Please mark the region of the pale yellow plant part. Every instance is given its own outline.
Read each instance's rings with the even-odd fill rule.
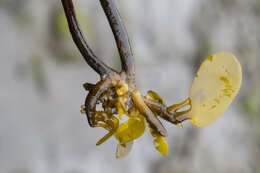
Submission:
[[[144,116],[141,115],[138,110],[135,109],[131,111],[131,112],[129,115],[129,119],[125,122],[119,125],[119,126],[115,134],[114,133],[115,138],[120,142],[118,143],[126,143],[138,138],[139,137],[144,133],[146,126]]]
[[[166,156],[168,152],[168,144],[164,138],[159,134],[157,133],[152,129],[150,129],[150,132],[151,134],[154,138],[154,146],[158,152],[159,151],[163,156]],[[148,99],[150,99],[156,102],[163,104],[165,107],[166,105],[166,103],[165,102],[160,95],[153,91],[149,90],[146,97]]]
[[[131,150],[133,145],[133,141],[141,136],[142,136],[145,131],[146,127],[145,119],[143,115],[142,116],[136,108],[134,108],[130,110],[130,114],[127,114],[125,111],[125,115],[127,115],[129,119],[125,122],[119,125],[119,126],[114,136],[118,141],[120,143],[117,145],[116,154],[116,158],[121,158],[127,155]]]
[[[220,52],[206,58],[202,63],[197,73],[193,82],[190,90],[191,110],[189,114],[191,122],[195,125],[201,127],[210,125],[214,122],[221,116],[231,103],[237,94],[241,85],[242,78],[242,74],[241,67],[238,61],[235,56],[229,53],[224,52]]]
[[[131,141],[126,143],[120,144],[121,143],[117,144],[116,154],[116,157],[117,159],[127,156],[131,150],[133,146],[133,141]]]
[[[154,131],[152,130],[154,129],[150,129],[150,132],[151,134],[154,138],[154,145],[157,151],[158,151],[164,156],[166,156],[168,152],[168,144],[164,138],[159,134]]]

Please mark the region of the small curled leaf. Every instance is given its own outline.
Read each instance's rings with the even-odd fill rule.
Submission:
[[[146,98],[150,99],[158,103],[160,103],[164,105],[165,107],[166,105],[166,103],[165,102],[160,95],[155,92],[151,90],[150,89],[147,93],[147,94]]]

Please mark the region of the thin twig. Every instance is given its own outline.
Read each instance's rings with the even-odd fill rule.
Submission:
[[[109,73],[114,70],[106,65],[106,64],[99,59],[96,56],[88,45],[86,40],[83,35],[76,17],[72,0],[61,0],[63,5],[63,6],[66,16],[70,31],[74,41],[79,50],[86,61],[98,74],[102,76]]]
[[[117,9],[113,0],[100,0],[100,2],[108,20],[116,41],[117,47],[120,55],[122,68],[126,73],[129,79],[130,80],[134,81],[134,71],[135,73],[134,64],[134,60],[133,55],[130,44],[127,32],[125,28],[119,13]]]

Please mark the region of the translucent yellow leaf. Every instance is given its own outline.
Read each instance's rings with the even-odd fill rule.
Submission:
[[[156,132],[154,132],[151,128],[150,131],[151,134],[154,138],[154,145],[157,150],[164,156],[166,156],[168,152],[168,144],[164,138],[159,134]]]
[[[191,110],[190,114],[192,123],[197,126],[206,126],[211,124],[219,118],[229,106],[239,90],[241,84],[242,76],[241,67],[238,61],[231,53],[221,52],[208,57],[202,63],[196,75],[191,87],[190,92],[191,106]]]
[[[131,150],[133,146],[133,141],[131,141],[126,143],[120,144],[120,142],[117,146],[116,153],[116,158],[121,158],[127,156]]]
[[[144,117],[141,115],[133,117],[132,116],[125,122],[119,125],[119,126],[115,134],[114,133],[115,138],[120,142],[118,143],[126,143],[133,140],[138,138],[139,137],[144,133],[146,126]]]
[[[155,148],[164,156],[166,156],[168,152],[168,144],[162,136],[161,136],[157,138],[155,138],[154,143]]]

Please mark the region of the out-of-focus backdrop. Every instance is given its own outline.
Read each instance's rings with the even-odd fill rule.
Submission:
[[[80,115],[80,107],[83,103],[87,94],[81,85],[86,81],[95,83],[98,79],[98,75],[86,64],[73,43],[68,31],[60,0],[0,0],[0,158],[0,173],[114,173],[118,172],[131,173],[199,173],[203,172],[216,173],[253,173],[260,172],[260,102],[260,0],[184,0],[120,0],[116,1],[128,31],[135,57],[137,85],[144,95],[149,89],[157,91],[169,104],[181,102],[187,97],[193,76],[202,60],[209,55],[221,51],[233,52],[240,61],[243,69],[243,82],[241,90],[232,105],[216,123],[209,127],[201,128],[193,127],[189,122],[185,123],[183,130],[163,121],[168,130],[169,153],[167,157],[163,157],[154,149],[151,137],[148,133],[136,141],[133,149],[129,156],[117,161],[114,156],[117,141],[111,139],[99,147],[95,146],[96,141],[106,133],[103,129],[89,127],[85,116]],[[74,0],[80,22],[89,43],[98,56],[115,68],[120,69],[120,62],[113,37],[98,0]]]

